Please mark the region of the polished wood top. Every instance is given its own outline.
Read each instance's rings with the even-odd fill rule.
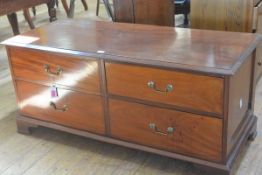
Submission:
[[[214,31],[166,27],[149,25],[129,24],[82,20],[64,20],[42,27],[36,29],[21,35],[12,38],[3,42],[6,45],[18,46],[58,52],[73,54],[80,56],[91,56],[120,62],[137,63],[152,66],[163,67],[204,72],[215,74],[233,74],[243,62],[254,50],[262,37],[259,35],[244,33]]]

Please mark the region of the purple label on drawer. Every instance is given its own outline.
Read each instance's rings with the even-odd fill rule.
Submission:
[[[51,96],[52,98],[57,97],[58,97],[58,92],[57,87],[53,86],[51,88]]]

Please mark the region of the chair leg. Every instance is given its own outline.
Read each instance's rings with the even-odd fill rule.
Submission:
[[[61,0],[62,4],[67,15],[68,18],[69,16],[69,8],[66,0]]]
[[[14,35],[16,35],[20,34],[19,27],[18,28],[17,14],[16,13],[12,13],[7,15],[8,19],[13,31]]]
[[[189,21],[188,18],[188,14],[186,12],[184,15],[184,25],[188,25]]]
[[[85,10],[86,12],[88,10],[88,6],[85,0],[81,0]]]
[[[34,16],[36,16],[36,8],[34,7],[32,7],[32,11]]]
[[[110,4],[108,0],[103,0],[103,3],[104,1],[106,11],[109,17],[111,17],[114,22],[114,18],[112,10]]]
[[[189,24],[189,21],[188,16],[190,12],[190,1],[187,1],[185,5],[185,10],[184,14],[185,18],[184,20],[184,24],[187,25]]]
[[[25,18],[29,25],[31,29],[34,29],[36,27],[34,25],[31,17],[28,9],[24,9],[23,12]]]
[[[69,18],[73,18],[74,14],[75,6],[75,0],[70,0],[69,14],[68,16]]]
[[[100,0],[97,0],[96,14],[97,17],[99,15],[100,5]]]
[[[56,6],[59,7],[59,2],[60,1],[56,0]]]
[[[57,20],[56,16],[55,1],[56,0],[49,0],[49,2],[47,3],[49,18],[50,16],[49,21],[52,22],[54,21]]]

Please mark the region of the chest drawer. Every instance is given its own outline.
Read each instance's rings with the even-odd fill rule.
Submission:
[[[130,103],[118,100],[110,100],[109,103],[110,119],[111,133],[113,137],[137,143],[162,149],[169,151],[200,158],[213,161],[221,161],[222,139],[222,123],[221,119],[211,118],[193,114],[153,107],[134,103]]]
[[[74,128],[88,131],[101,134],[104,134],[105,130],[104,118],[102,102],[102,98],[98,96],[89,95],[78,92],[74,92],[69,90],[59,89],[57,91],[59,97],[51,98],[50,87],[29,83],[22,81],[16,81],[17,93],[19,103],[20,111],[22,114],[45,121],[51,122]]]
[[[174,105],[185,108],[190,108],[196,110],[200,110],[213,113],[222,114],[223,94],[223,90],[224,82],[222,78],[211,77],[202,75],[198,75],[187,73],[172,71],[136,66],[120,64],[106,63],[106,70],[108,90],[109,94],[131,97],[139,99],[146,100]]]
[[[54,83],[60,85],[70,87],[70,89],[75,89],[90,92],[100,93],[100,82],[98,66],[98,62],[91,59],[89,60],[85,60],[63,55],[54,54],[47,52],[43,52],[29,49],[17,48],[10,48],[10,60],[12,67],[13,73],[15,78],[21,78],[26,80],[35,81],[52,84]]]

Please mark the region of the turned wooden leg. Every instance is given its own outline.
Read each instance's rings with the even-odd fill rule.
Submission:
[[[86,12],[88,10],[88,6],[85,0],[81,0],[85,10]]]
[[[59,7],[59,0],[56,0],[56,6]]]
[[[73,18],[74,14],[75,6],[75,0],[70,0],[69,14],[68,16],[69,18]]]
[[[202,165],[194,164],[195,167],[201,171],[205,172],[209,174],[216,175],[232,175],[232,173],[231,169],[226,168],[224,169],[220,169],[206,166]]]
[[[32,7],[32,11],[34,16],[36,16],[36,7]]]
[[[31,29],[34,29],[35,27],[33,23],[32,19],[29,12],[29,9],[25,9],[23,10],[24,16],[29,25]]]
[[[17,18],[17,14],[16,13],[12,13],[7,15],[8,19],[13,31],[14,35],[16,35],[20,34],[18,23]]]
[[[69,8],[66,0],[61,0],[62,4],[67,15],[68,18],[69,16]]]
[[[50,19],[50,22],[52,22],[58,19],[56,17],[55,1],[56,0],[50,0],[47,4],[48,8],[48,12],[50,17],[49,21]]]
[[[34,128],[38,127],[38,126],[24,121],[19,119],[18,117],[16,121],[17,125],[17,132],[23,134],[31,134],[31,128]]]
[[[96,14],[97,17],[99,15],[100,5],[100,0],[97,0]]]

